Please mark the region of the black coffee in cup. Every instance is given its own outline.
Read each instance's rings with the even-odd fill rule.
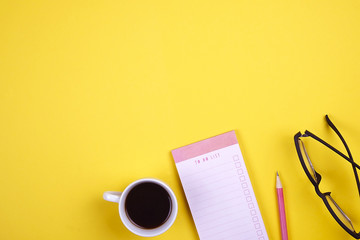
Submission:
[[[126,198],[125,203],[125,210],[128,217],[132,223],[141,228],[147,229],[151,229],[156,228],[162,225],[169,218],[172,208],[171,198],[169,194],[166,189],[159,185],[155,183],[149,182],[144,182],[137,185],[131,189]]]

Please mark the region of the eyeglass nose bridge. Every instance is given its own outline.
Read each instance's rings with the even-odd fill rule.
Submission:
[[[317,184],[319,185],[322,179],[322,176],[315,170],[314,169],[317,180]]]
[[[331,193],[329,192],[323,193],[320,191],[319,184],[321,180],[322,176],[321,178],[321,175],[316,172],[318,181],[319,182],[315,185],[314,186],[316,194],[321,198],[323,198],[324,195],[329,194]]]

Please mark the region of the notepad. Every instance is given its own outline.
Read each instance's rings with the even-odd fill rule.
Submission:
[[[199,236],[201,240],[236,240],[267,240],[268,237],[242,155],[234,130],[214,137],[173,150],[172,153],[180,178]]]

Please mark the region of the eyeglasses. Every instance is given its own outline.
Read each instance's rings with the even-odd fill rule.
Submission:
[[[360,197],[360,186],[358,174],[356,169],[360,169],[360,166],[354,162],[350,151],[344,139],[341,134],[335,126],[330,120],[326,114],[326,119],[327,123],[331,128],[338,136],[341,140],[347,152],[347,156],[326,142],[310,132],[306,130],[303,135],[300,131],[294,136],[295,144],[298,156],[300,160],[302,166],[307,176],[311,182],[314,186],[317,194],[323,201],[330,213],[343,229],[347,231],[350,235],[357,239],[360,239],[360,232],[356,232],[350,219],[344,212],[331,196],[331,192],[324,192],[324,193],[319,190],[319,185],[322,178],[320,174],[315,170],[308,154],[306,150],[305,145],[301,138],[310,137],[321,143],[334,152],[339,155],[351,164],[355,177]]]

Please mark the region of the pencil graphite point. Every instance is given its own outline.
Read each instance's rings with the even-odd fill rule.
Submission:
[[[276,188],[282,188],[282,186],[278,172],[276,174]]]

